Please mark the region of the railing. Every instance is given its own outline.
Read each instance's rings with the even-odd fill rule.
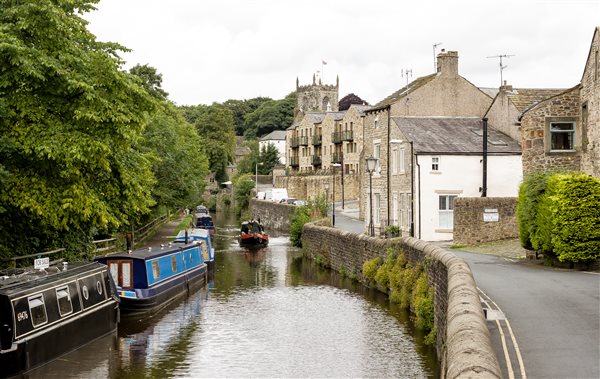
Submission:
[[[333,132],[332,135],[332,141],[334,144],[338,144],[342,142],[342,132]]]
[[[157,218],[145,225],[136,230],[133,231],[133,235],[134,241],[141,241],[145,239],[151,233],[157,228],[163,224],[169,219],[169,214],[164,215]]]
[[[290,141],[290,147],[293,148],[297,148],[299,145],[299,137],[292,137]]]
[[[299,165],[299,156],[291,156],[290,159],[290,163],[289,163],[291,167],[298,167]]]
[[[314,135],[312,138],[312,145],[317,146],[321,145],[322,143],[322,135],[318,134],[320,135]]]
[[[343,153],[339,152],[334,152],[332,156],[331,163],[340,163],[340,165],[343,161]]]
[[[353,131],[351,130],[346,130],[342,132],[342,137],[340,138],[344,141],[353,141]]]
[[[117,249],[117,239],[115,238],[108,238],[110,239],[97,240],[93,241],[93,243],[96,247],[95,251],[99,253],[107,252],[112,251]]]
[[[318,166],[322,164],[322,157],[319,155],[313,155],[312,158],[312,165],[314,166]]]
[[[300,136],[299,139],[299,145],[302,146],[308,146],[308,136]]]

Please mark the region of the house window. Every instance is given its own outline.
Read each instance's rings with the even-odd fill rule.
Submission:
[[[394,148],[392,151],[392,170],[393,174],[397,174],[398,172],[398,149]]]
[[[377,144],[374,144],[374,157],[378,159],[377,162],[376,168],[375,169],[375,173],[378,174],[380,173],[381,169],[380,165],[381,159],[381,146],[378,142]]]
[[[570,151],[575,150],[575,122],[562,121],[564,122],[550,122],[550,151]]]
[[[431,157],[432,161],[431,170],[434,171],[439,171],[439,169],[440,157]]]
[[[402,147],[399,151],[399,157],[398,159],[400,168],[399,166],[399,169],[400,173],[404,173],[406,171],[405,162],[405,149],[403,148]]]
[[[43,295],[39,294],[40,295],[33,296],[28,299],[29,307],[33,326],[36,327],[47,323],[47,315]]]
[[[381,214],[380,210],[381,204],[381,196],[379,193],[375,193],[377,194],[374,194],[374,224],[376,225],[380,225],[381,220],[380,219]]]
[[[71,300],[68,286],[64,286],[56,289],[56,294],[59,311],[61,318],[73,312],[73,309]]]
[[[404,206],[405,208],[404,199],[404,193],[400,193],[399,202],[399,225],[401,229],[403,228],[404,224]]]
[[[453,206],[454,200],[458,195],[439,195],[439,229],[453,229]]]
[[[412,194],[407,194],[407,200],[406,204],[407,210],[407,229],[411,230],[412,233],[411,225],[412,226],[413,215],[412,208]]]
[[[398,195],[395,191],[393,194],[393,224],[394,226],[398,226]]]
[[[374,120],[374,127],[375,129],[379,127],[379,117],[377,116]]]

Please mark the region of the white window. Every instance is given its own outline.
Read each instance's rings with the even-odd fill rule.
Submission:
[[[381,197],[379,193],[375,193],[377,194],[374,194],[374,223],[375,225],[379,225],[381,221],[380,217]]]
[[[406,203],[407,211],[407,229],[410,231],[413,218],[412,211],[412,194],[407,194],[407,205]]]
[[[404,173],[406,171],[405,164],[405,149],[403,148],[402,147],[399,151],[399,159],[398,157],[399,165],[399,169],[400,173]]]
[[[379,118],[377,115],[374,120],[374,128],[378,128],[379,126]]]
[[[432,157],[431,160],[431,170],[434,171],[439,171],[440,159],[440,157]]]
[[[375,169],[375,173],[378,174],[381,172],[381,167],[380,163],[381,159],[381,146],[379,143],[375,143],[377,144],[374,144],[374,157],[378,159],[377,162],[377,164]]]
[[[394,226],[398,226],[398,193],[394,192],[393,195],[393,224]]]
[[[453,207],[454,199],[457,198],[457,195],[439,195],[439,229],[453,229]]]
[[[398,149],[394,148],[392,151],[392,172],[393,174],[397,174],[398,172]]]
[[[550,151],[570,151],[575,150],[575,122],[550,122]]]
[[[404,210],[405,206],[404,199],[405,194],[403,193],[400,194],[399,203],[399,210],[400,208],[399,217],[399,225],[401,229],[404,227]]]

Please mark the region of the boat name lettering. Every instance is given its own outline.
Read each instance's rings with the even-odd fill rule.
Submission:
[[[17,320],[20,322],[29,318],[28,316],[28,312],[27,311],[24,311],[17,313]]]

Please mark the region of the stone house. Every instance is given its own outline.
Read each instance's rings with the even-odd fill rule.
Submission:
[[[583,154],[581,164],[581,170],[600,179],[600,27],[596,27],[592,39],[590,48],[581,82],[581,117],[583,140]]]
[[[259,143],[259,152],[266,148],[269,144],[274,145],[278,152],[279,163],[285,165],[286,163],[286,151],[287,153],[286,144],[286,132],[282,130],[275,130],[260,138]]]
[[[436,73],[418,78],[386,98],[365,112],[364,123],[364,146],[363,157],[372,156],[380,160],[371,180],[375,199],[373,204],[374,214],[378,214],[380,222],[375,228],[375,234],[382,234],[386,227],[394,222],[394,209],[402,209],[406,212],[407,199],[394,198],[394,193],[410,193],[411,180],[392,183],[390,179],[393,169],[394,159],[397,165],[403,158],[410,172],[414,172],[415,168],[409,168],[410,163],[415,161],[410,152],[398,146],[394,141],[406,138],[392,122],[393,117],[473,117],[482,118],[492,103],[491,91],[479,88],[458,74],[458,53],[454,51],[442,51],[438,56]],[[370,182],[369,173],[364,170],[362,177],[362,187],[360,203],[361,215],[368,215],[370,202]],[[369,217],[364,217],[366,231],[368,231]],[[520,172],[514,172],[515,177],[520,176]],[[397,156],[403,152],[404,158]]]

